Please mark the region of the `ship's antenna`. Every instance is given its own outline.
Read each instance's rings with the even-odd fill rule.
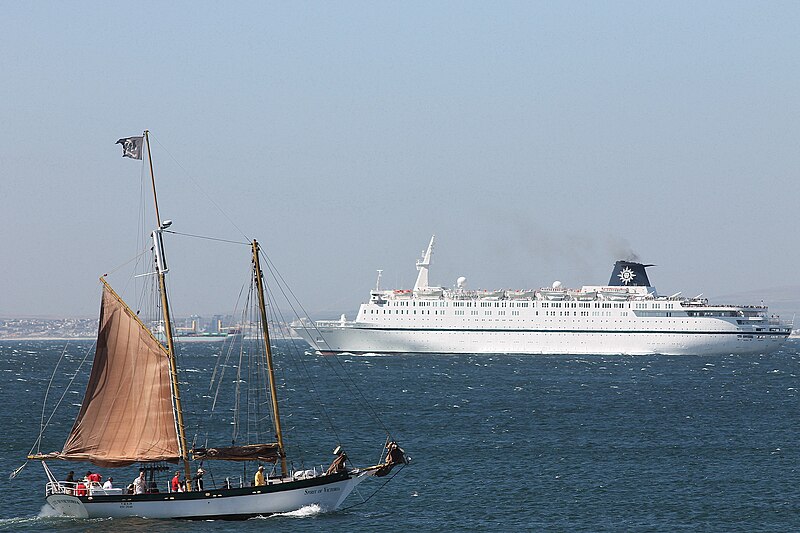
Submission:
[[[377,272],[376,291],[380,291],[380,282],[383,270],[382,269],[378,269]]]

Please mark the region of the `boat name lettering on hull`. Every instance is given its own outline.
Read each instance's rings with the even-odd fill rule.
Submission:
[[[336,492],[341,490],[341,488],[339,487],[333,487],[331,488],[309,489],[305,489],[304,493],[307,495]]]

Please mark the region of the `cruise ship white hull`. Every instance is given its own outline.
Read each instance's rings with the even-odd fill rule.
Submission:
[[[494,330],[397,329],[379,329],[348,324],[344,326],[318,326],[314,329],[296,330],[316,350],[322,353],[405,353],[555,354],[696,355],[764,353],[774,350],[787,340],[788,332],[774,332],[756,335],[738,333],[734,331],[703,332],[610,330],[589,332],[548,330],[544,331]]]
[[[428,276],[434,241],[433,237],[417,266],[419,273],[413,290],[381,290],[378,283],[367,302],[362,303],[354,321],[347,321],[343,315],[339,321],[302,321],[293,325],[294,331],[320,353],[447,353],[554,354],[696,355],[765,353],[776,349],[789,337],[792,326],[769,314],[767,306],[713,305],[699,295],[693,298],[680,298],[680,293],[661,297],[649,281],[644,263],[617,260],[608,285],[567,289],[558,281],[542,289],[492,290],[469,291],[465,287],[466,278],[459,278],[454,289],[428,286]]]

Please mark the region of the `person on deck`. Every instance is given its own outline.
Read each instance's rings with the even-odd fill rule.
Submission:
[[[70,494],[70,496],[73,492],[74,485],[75,481],[74,476],[74,471],[69,471],[69,472],[66,477],[65,481],[66,487],[66,494]]]
[[[145,477],[145,472],[142,470],[137,478],[133,482],[134,494],[144,494],[146,491],[146,486],[147,488]]]
[[[342,472],[346,472],[346,465],[347,457],[345,451],[339,450],[336,457],[326,471],[326,475]]]
[[[109,477],[103,485],[103,490],[109,490],[113,489],[113,477]]]
[[[192,480],[194,483],[194,489],[198,491],[204,491],[204,486],[203,479],[204,471],[202,467],[198,468],[195,476],[193,476]]]
[[[87,480],[91,483],[100,483],[102,478],[100,474],[95,472],[88,471],[87,474]]]
[[[264,466],[260,465],[257,470],[255,474],[254,481],[254,486],[262,486],[266,485],[264,474]]]
[[[171,492],[180,492],[180,488],[181,484],[180,479],[180,471],[176,471],[174,476],[171,481]]]

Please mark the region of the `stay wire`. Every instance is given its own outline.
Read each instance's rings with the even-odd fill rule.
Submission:
[[[199,235],[177,232],[173,230],[163,230],[163,233],[168,233],[176,235],[207,240],[228,243],[232,244],[250,246],[251,243],[219,238]]]
[[[69,340],[65,344],[58,361],[51,375],[42,404],[42,410],[40,422],[40,429],[39,436],[34,446],[40,445],[41,440],[45,427],[45,421],[44,423],[46,409],[47,399],[57,371],[65,355],[67,349],[69,345]],[[41,450],[40,446],[37,451]]]
[[[341,362],[338,358],[334,358],[341,368],[343,374],[340,374],[327,358],[323,358],[334,373],[343,383],[347,384],[348,380],[350,385],[360,398],[361,404],[365,408],[384,430],[388,436],[392,436],[390,432],[384,424],[368,400],[358,387],[351,376],[345,370]],[[265,260],[270,270],[276,277],[280,279],[283,285],[278,285],[287,301],[292,309],[293,313],[299,318],[298,314],[292,303],[283,290],[283,286],[288,290],[304,314],[304,316],[308,316],[308,314],[285,281],[280,275],[273,263],[265,255]]]
[[[342,382],[349,381],[349,383],[357,393],[361,400],[363,405],[370,413],[376,421],[383,429],[387,435],[391,437],[391,433],[377,414],[377,413],[350,375],[345,370],[343,365],[339,359],[334,357],[347,380],[344,379],[336,369],[328,360],[328,358],[324,358],[330,367]],[[306,317],[308,314],[289,286],[285,281],[269,258],[262,250],[261,254],[264,258],[269,269],[280,283],[276,283],[283,294],[292,310],[299,319],[299,316],[293,304],[282,288],[285,286]]]
[[[322,401],[308,366],[302,357],[300,357],[299,352],[295,343],[291,341],[291,347],[288,351],[293,363],[301,368],[309,382],[313,384],[312,393],[321,415],[327,420],[329,427],[334,434],[338,445],[342,445],[341,439],[336,429],[336,427],[329,412]],[[268,291],[268,296],[273,312],[277,320],[273,321],[281,324],[286,324],[285,318],[273,295],[273,291]],[[274,274],[272,269],[268,266],[269,271]],[[287,296],[281,291],[285,298]]]
[[[245,239],[247,241],[251,240],[245,233],[221,207],[216,203],[211,195],[207,193],[191,175],[158,139],[151,132],[150,136],[167,154],[173,161],[185,174],[188,179],[205,195],[207,199],[231,224]]]
[[[67,385],[64,390],[59,400],[56,404],[50,416],[45,424],[44,423],[43,429],[46,429],[54,416],[56,411],[60,405],[72,385],[77,377],[82,367],[85,363],[96,344],[95,341],[89,348],[86,352],[83,358],[75,372]]]
[[[66,354],[69,343],[67,343],[64,348],[51,376],[43,401],[42,416],[40,423],[40,433],[29,451],[28,455],[32,454],[34,450],[41,451],[40,447],[44,432],[49,425],[62,402],[69,391],[95,345],[94,342],[88,349],[69,382],[64,389],[64,391],[52,411],[46,422],[44,420],[45,407],[47,402],[47,397],[51,388],[56,373],[58,368]],[[16,469],[9,475],[9,479],[15,478],[27,464],[27,459],[24,464]]]
[[[364,504],[366,503],[381,490],[396,476],[404,469],[406,465],[404,464],[382,484],[378,487],[365,499],[361,502],[352,505],[344,508],[340,509],[340,511],[345,511]]]

